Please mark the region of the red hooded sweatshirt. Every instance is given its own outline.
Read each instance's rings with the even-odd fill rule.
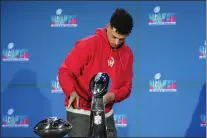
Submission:
[[[106,28],[99,28],[94,35],[84,38],[76,42],[75,46],[73,48],[69,53],[63,63],[59,69],[58,75],[59,79],[59,83],[65,95],[65,106],[67,106],[69,97],[72,92],[76,91],[80,97],[79,102],[79,109],[90,110],[91,108],[91,94],[89,88],[90,81],[93,76],[99,72],[106,72],[110,77],[111,83],[111,87],[108,92],[115,93],[115,100],[105,106],[105,112],[107,113],[111,110],[114,103],[120,102],[127,98],[131,93],[133,73],[133,63],[134,57],[131,49],[125,44],[118,49],[114,50],[109,45],[106,33]]]

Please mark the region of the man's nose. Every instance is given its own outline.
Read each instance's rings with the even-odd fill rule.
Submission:
[[[119,43],[119,39],[116,39],[115,42],[116,45],[120,44]]]

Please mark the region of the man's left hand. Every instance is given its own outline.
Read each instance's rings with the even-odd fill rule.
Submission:
[[[105,105],[111,102],[115,99],[115,94],[113,93],[107,93],[104,97],[104,103]]]

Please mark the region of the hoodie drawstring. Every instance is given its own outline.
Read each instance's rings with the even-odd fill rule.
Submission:
[[[118,52],[118,58],[119,58],[122,69],[125,71],[125,69],[123,65],[122,59],[121,58],[119,50]]]

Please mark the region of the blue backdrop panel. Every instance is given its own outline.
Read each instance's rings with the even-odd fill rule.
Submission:
[[[58,83],[57,76],[57,72],[62,62],[77,40],[89,35],[94,34],[96,28],[103,27],[109,22],[111,15],[118,6],[127,9],[132,15],[134,19],[134,30],[126,41],[132,49],[135,56],[133,86],[131,97],[120,103],[116,104],[114,108],[115,120],[118,132],[118,136],[151,137],[162,137],[205,136],[206,94],[206,77],[205,53],[206,55],[205,37],[206,11],[205,2],[146,2],[139,2],[2,2],[2,25],[1,46],[2,59],[1,63],[2,67],[1,78],[1,96],[2,136],[9,137],[30,137],[35,135],[32,131],[35,124],[46,117],[55,116],[66,118],[66,113],[64,107],[64,96]]]

